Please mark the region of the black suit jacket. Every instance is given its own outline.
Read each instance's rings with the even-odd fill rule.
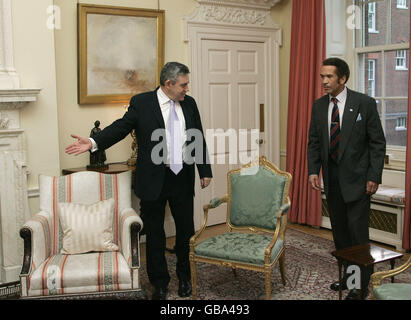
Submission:
[[[345,202],[355,201],[362,197],[366,190],[366,181],[381,183],[382,174],[386,149],[386,141],[377,109],[375,99],[361,93],[347,89],[347,97],[343,115],[338,160],[338,174],[341,192]],[[318,174],[322,168],[325,191],[327,196],[330,182],[328,178],[329,142],[328,110],[329,104],[329,95],[326,95],[315,101],[312,110],[308,147],[308,174]]]
[[[144,201],[152,201],[158,199],[163,186],[166,168],[164,161],[160,162],[152,160],[152,152],[158,154],[162,157],[166,157],[167,148],[164,135],[157,140],[152,139],[153,132],[158,129],[165,129],[165,125],[157,97],[157,90],[136,95],[131,98],[128,110],[121,119],[116,120],[109,126],[103,129],[94,139],[97,144],[99,149],[106,149],[124,138],[135,128],[138,147],[138,152],[136,165],[134,191],[137,196]],[[195,100],[191,97],[186,95],[184,100],[180,102],[184,116],[186,125],[186,130],[193,129],[197,129],[201,134],[201,140],[202,150],[193,150],[192,155],[199,172],[200,178],[208,177],[212,177],[211,167],[208,160],[208,154],[205,140],[203,134],[202,126],[199,112]],[[187,182],[190,191],[194,194],[194,189],[195,173],[194,164],[189,164]],[[191,149],[190,144],[195,142],[195,137],[187,137],[187,149]]]

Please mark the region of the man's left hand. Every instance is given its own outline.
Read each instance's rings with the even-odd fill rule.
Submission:
[[[367,195],[371,195],[375,194],[378,189],[379,184],[375,182],[371,181],[367,181],[366,192]]]
[[[211,178],[205,178],[207,177],[200,179],[201,181],[201,188],[203,189],[207,187],[210,183],[211,182]]]

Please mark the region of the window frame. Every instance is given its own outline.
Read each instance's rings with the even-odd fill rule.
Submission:
[[[396,119],[396,125],[395,130],[398,131],[403,131],[407,130],[407,118],[405,117],[401,117],[401,116]]]
[[[395,60],[396,58],[395,70],[408,70],[407,65],[407,51],[403,49],[399,50],[396,50],[396,55]],[[404,60],[401,62],[403,63],[399,65],[398,62],[399,60]],[[403,56],[398,56],[398,53],[401,53],[399,52],[403,53]]]
[[[381,80],[382,92],[380,96],[373,97],[376,101],[381,101],[381,121],[385,130],[386,117],[385,116],[385,101],[390,100],[407,100],[409,96],[399,97],[391,97],[385,95],[385,87],[386,67],[385,63],[387,58],[385,54],[389,51],[406,50],[404,51],[410,50],[410,46],[409,42],[405,43],[390,44],[365,47],[357,47],[357,34],[358,30],[352,29],[349,33],[348,39],[351,39],[352,46],[346,49],[349,56],[353,64],[352,69],[352,87],[356,90],[360,89],[359,78],[360,58],[361,54],[374,53],[381,53]],[[390,169],[394,170],[405,171],[406,153],[406,146],[401,146],[387,145],[386,152],[390,159],[389,164],[385,164],[385,169]],[[347,6],[356,5],[356,0],[347,1]],[[361,34],[361,37],[364,33],[364,27]],[[386,2],[391,4],[390,0]],[[363,13],[363,20],[365,17]],[[379,3],[377,1],[373,3]]]
[[[368,91],[370,96],[374,97],[375,95],[375,74],[376,60],[374,59],[369,59],[368,62]],[[370,62],[372,65],[372,78],[370,78]],[[370,94],[370,81],[372,81],[372,94]]]
[[[376,2],[372,2],[368,3],[368,18],[367,16],[368,24],[368,32],[371,33],[379,33],[379,32],[376,28],[376,18],[377,20],[376,11]],[[368,23],[370,22],[370,11],[372,15],[372,24]],[[371,12],[370,7],[373,7],[373,9]],[[370,26],[371,24],[371,28]]]
[[[396,8],[399,9],[408,9],[407,4],[407,0],[401,0],[403,1],[397,0],[396,3]]]

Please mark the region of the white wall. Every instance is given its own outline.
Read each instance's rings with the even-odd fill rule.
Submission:
[[[22,111],[21,118],[21,127],[25,130],[27,138],[27,160],[29,172],[28,185],[29,189],[36,189],[38,184],[38,174],[42,173],[56,176],[60,171],[58,124],[56,86],[55,54],[54,31],[47,28],[47,7],[53,4],[53,0],[12,0],[12,6],[14,57],[14,64],[20,79],[21,88],[40,88],[41,90],[36,102],[29,103]]]
[[[71,133],[88,136],[95,120],[100,120],[102,128],[123,115],[126,110],[120,105],[78,105],[77,100],[77,6],[78,0],[12,0],[15,67],[20,77],[21,88],[42,88],[37,101],[23,109],[21,123],[27,134],[29,176],[28,182],[30,197],[29,202],[32,215],[38,212],[38,174],[60,175],[62,169],[84,166],[89,163],[89,155],[69,156],[64,153],[65,147],[72,142]],[[83,3],[153,9],[158,9],[165,10],[165,61],[179,61],[189,65],[189,55],[188,44],[184,42],[183,17],[191,14],[195,7],[195,0],[125,0],[121,1],[109,0],[82,0]],[[288,91],[289,37],[291,26],[291,0],[284,0],[272,10],[272,14],[284,30],[283,39],[284,47],[280,50],[281,70],[283,82],[281,84],[281,115],[282,121],[281,134],[282,150],[286,145],[286,125]],[[108,162],[126,161],[131,155],[131,138],[128,137],[106,151]],[[60,10],[61,29],[50,30],[47,26],[47,22],[51,15],[46,10],[53,5],[57,6]],[[281,163],[286,164],[283,156]]]

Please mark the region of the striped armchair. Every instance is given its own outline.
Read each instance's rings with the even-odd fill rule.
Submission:
[[[140,218],[131,206],[131,171],[124,172],[119,174],[104,174],[96,172],[87,171],[59,177],[39,176],[40,199],[40,212],[24,224],[20,231],[20,235],[24,240],[24,258],[20,278],[22,298],[46,297],[50,298],[74,295],[90,296],[96,293],[102,295],[122,292],[131,293],[142,293],[139,276],[140,259],[139,246],[139,234],[143,225]],[[63,233],[58,214],[58,203],[65,202],[89,205],[109,198],[114,198],[114,214],[112,227],[113,241],[118,247],[118,251],[90,252],[79,254],[61,254],[63,243]]]

